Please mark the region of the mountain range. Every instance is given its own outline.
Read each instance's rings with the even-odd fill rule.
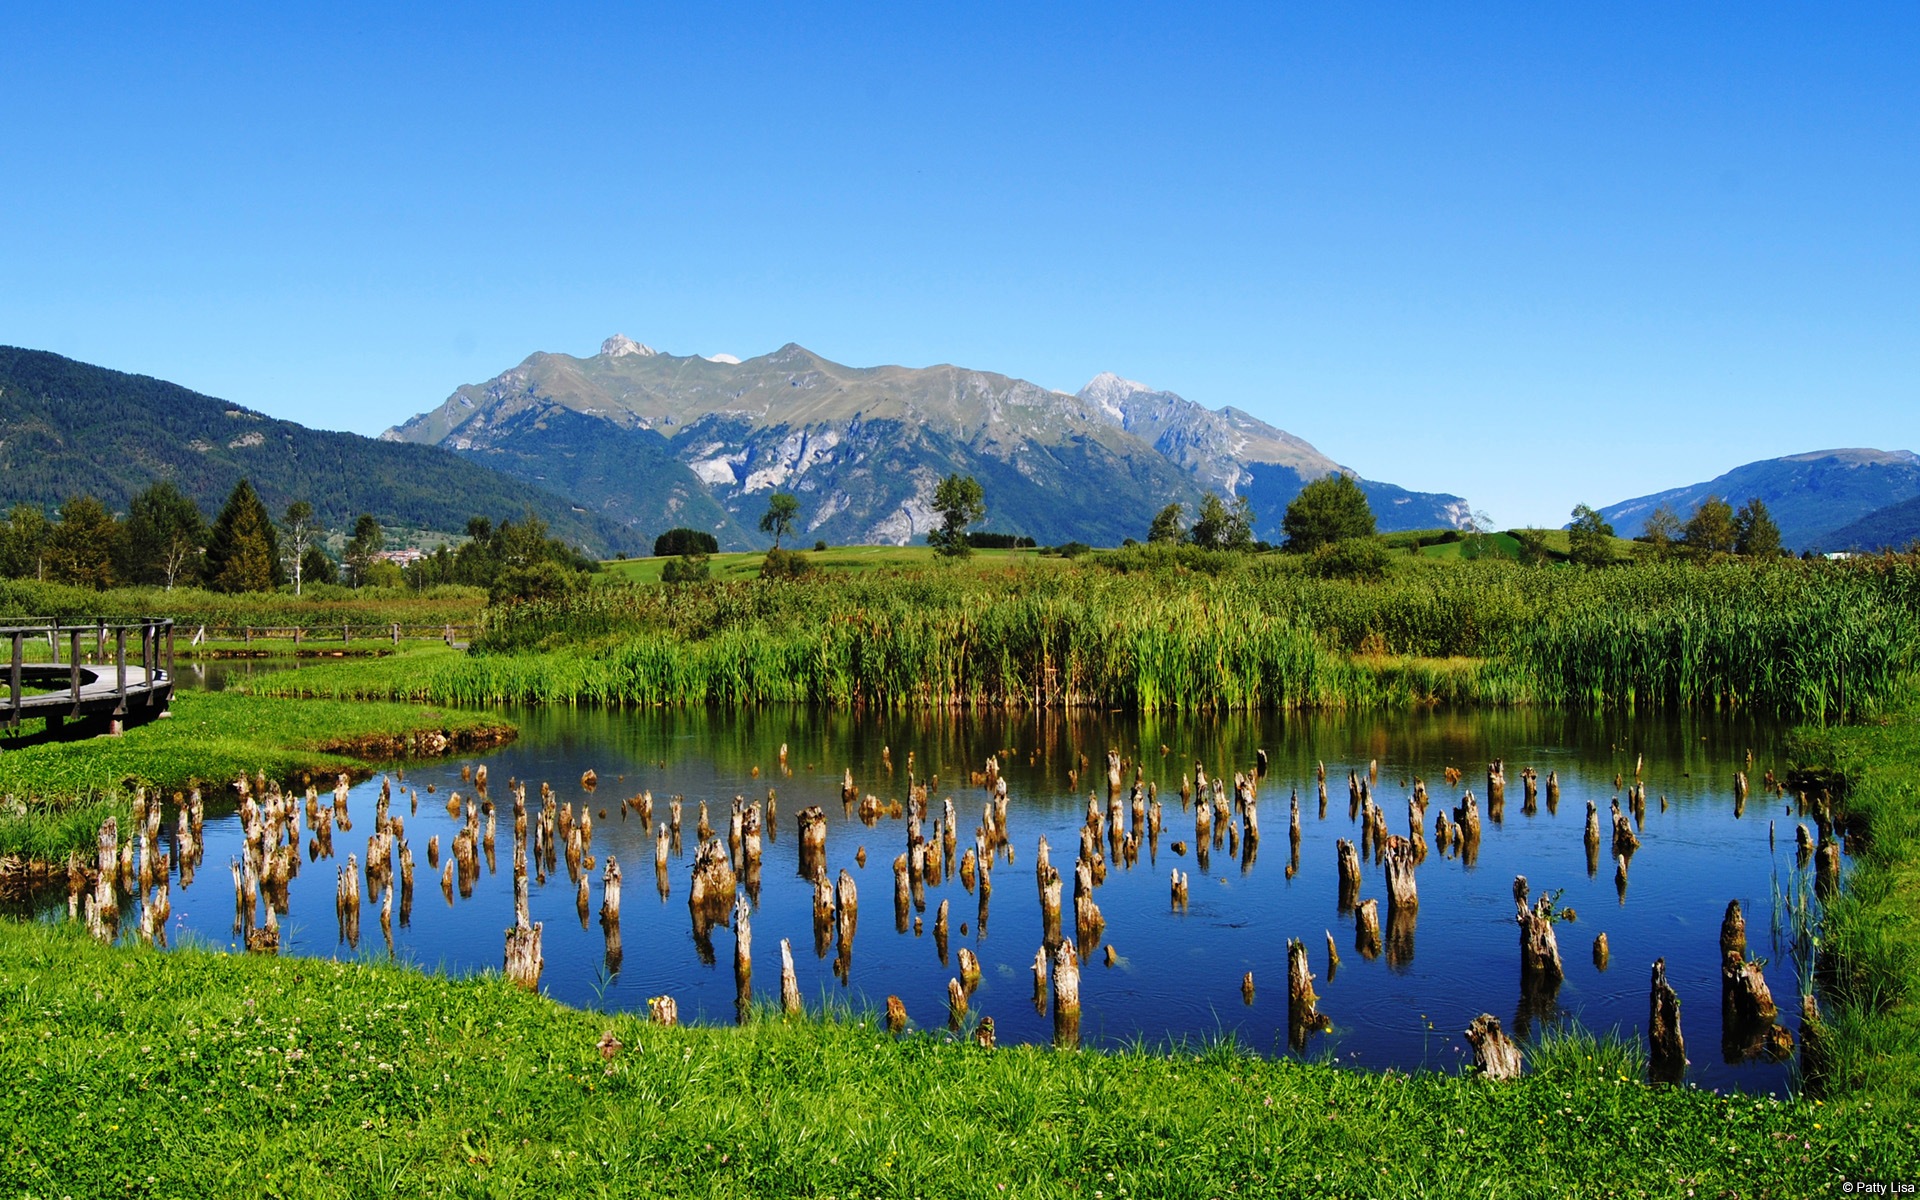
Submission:
[[[1045,545],[1073,540],[1108,545],[1143,535],[1155,512],[1172,501],[1194,508],[1209,491],[1249,499],[1257,537],[1278,542],[1283,510],[1306,482],[1342,468],[1305,441],[1236,409],[1211,410],[1173,394],[1104,373],[1071,394],[996,373],[956,367],[853,367],[831,362],[794,343],[745,361],[665,354],[617,334],[589,358],[541,352],[488,381],[459,388],[441,405],[386,432],[385,439],[441,446],[531,484],[557,491],[606,519],[650,534],[678,524],[711,531],[726,549],[768,545],[755,526],[772,491],[798,495],[804,536],[839,543],[917,543],[937,522],[931,500],[939,479],[954,471],[978,478],[988,499],[987,529],[1029,535]],[[1471,515],[1465,499],[1362,480],[1383,530],[1463,526]]]
[[[1599,510],[1621,537],[1635,537],[1643,533],[1646,520],[1657,507],[1667,504],[1684,521],[1708,496],[1717,496],[1737,508],[1754,498],[1762,500],[1781,532],[1783,546],[1795,551],[1876,550],[1889,547],[1902,548],[1920,535],[1920,455],[1905,450],[1887,451],[1856,448],[1811,452],[1745,464],[1707,481],[1620,502]]]
[[[641,539],[629,528],[577,508],[567,500],[434,447],[386,443],[359,435],[315,430],[152,378],[89,365],[43,351],[0,346],[0,510],[24,502],[49,511],[82,494],[95,496],[111,511],[124,512],[133,496],[159,480],[171,480],[210,517],[219,511],[237,481],[247,477],[276,517],[296,498],[311,502],[321,523],[335,530],[349,528],[359,513],[371,513],[390,529],[462,530],[473,514],[518,520],[528,511],[548,522],[551,533],[599,554],[641,549]]]

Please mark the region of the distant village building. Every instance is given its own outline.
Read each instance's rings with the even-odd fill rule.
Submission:
[[[424,551],[414,548],[378,551],[373,557],[375,561],[390,562],[404,570],[427,556]]]

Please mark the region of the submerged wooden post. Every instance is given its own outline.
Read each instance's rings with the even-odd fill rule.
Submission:
[[[1317,996],[1312,985],[1313,977],[1308,966],[1306,946],[1299,939],[1288,939],[1288,1005],[1289,1039],[1296,1052],[1304,1048],[1309,1034],[1331,1028],[1331,1022],[1317,1010]]]
[[[968,1012],[968,999],[967,992],[960,979],[950,979],[947,989],[949,1026],[951,1030],[958,1031],[964,1023]]]
[[[1377,899],[1370,898],[1358,904],[1353,910],[1355,916],[1356,948],[1365,958],[1371,960],[1380,956],[1381,938]]]
[[[790,940],[783,938],[780,943],[782,963],[781,976],[781,1000],[783,1012],[789,1015],[799,1015],[803,1008],[791,951]]]
[[[1650,992],[1649,1041],[1650,1046],[1649,1075],[1652,1082],[1678,1083],[1684,1077],[1687,1064],[1683,1037],[1680,1026],[1680,1008],[1677,994],[1667,981],[1663,958],[1657,958],[1652,967]]]
[[[1500,1081],[1518,1079],[1522,1069],[1522,1053],[1520,1047],[1504,1033],[1498,1018],[1488,1013],[1483,1013],[1474,1019],[1464,1032],[1464,1036],[1474,1050],[1474,1067],[1487,1078]]]
[[[1592,956],[1595,967],[1601,971],[1607,970],[1610,962],[1610,948],[1606,932],[1602,932],[1596,935],[1593,945]]]
[[[797,823],[799,839],[799,873],[802,878],[812,879],[818,870],[823,870],[826,863],[827,822],[823,811],[817,806],[811,806],[797,813]]]
[[[1525,876],[1516,876],[1513,889],[1520,935],[1521,983],[1523,992],[1531,995],[1555,992],[1564,978],[1564,970],[1554,930],[1549,897],[1543,896],[1535,907],[1528,904],[1529,886]]]
[[[666,1027],[672,1027],[678,1024],[677,1005],[673,997],[665,995],[648,998],[649,1019],[654,1023]]]
[[[525,874],[517,872],[514,879],[515,902],[515,924],[506,931],[505,960],[505,974],[509,980],[530,991],[537,990],[544,963],[541,951],[542,923],[529,921],[527,882]]]
[[[745,896],[738,896],[733,907],[733,924],[735,936],[734,970],[736,985],[736,1012],[739,1023],[744,1024],[750,1019],[752,998],[751,987],[752,964],[751,929],[750,921],[751,907]]]
[[[1360,868],[1358,854],[1352,842],[1343,838],[1337,840],[1338,870],[1338,909],[1342,914],[1351,911],[1356,903],[1360,886]]]
[[[1053,1019],[1055,1043],[1059,1046],[1077,1046],[1079,1041],[1080,1005],[1079,987],[1080,979],[1079,961],[1072,942],[1064,939],[1058,943],[1053,955]]]

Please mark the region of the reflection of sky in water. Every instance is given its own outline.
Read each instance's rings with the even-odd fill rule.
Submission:
[[[1510,889],[1517,873],[1579,914],[1557,928],[1567,973],[1558,1012],[1592,1030],[1637,1034],[1647,1021],[1649,964],[1663,955],[1680,1000],[1696,1084],[1782,1090],[1784,1065],[1722,1063],[1717,932],[1729,898],[1747,910],[1749,941],[1790,1024],[1797,1025],[1792,957],[1770,935],[1776,886],[1784,893],[1792,876],[1795,818],[1757,786],[1767,768],[1785,769],[1774,731],[1731,720],[1583,719],[1529,712],[1195,719],[1103,715],[874,717],[780,709],[724,717],[692,712],[518,711],[522,740],[485,758],[502,811],[496,874],[484,872],[472,898],[449,905],[425,859],[428,837],[439,833],[444,856],[459,824],[444,808],[449,791],[462,790],[458,760],[413,767],[395,796],[418,865],[411,925],[393,930],[397,955],[457,973],[500,967],[504,929],[512,922],[508,778],[528,780],[533,811],[544,779],[563,803],[588,800],[596,815],[592,854],[616,854],[624,873],[623,963],[607,972],[595,871],[588,927],[582,929],[565,866],[531,891],[535,919],[545,921],[543,990],[572,1005],[643,1010],[648,996],[673,994],[684,1020],[733,1020],[732,933],[716,929],[712,966],[695,953],[686,901],[700,799],[723,839],[731,797],[779,795],[753,920],[756,996],[777,1001],[780,938],[791,938],[803,996],[877,1008],[898,993],[918,1026],[941,1026],[959,947],[973,947],[984,969],[971,1012],[993,1017],[1001,1041],[1047,1041],[1051,1023],[1032,1006],[1031,964],[1042,933],[1032,866],[1037,837],[1048,837],[1072,928],[1072,862],[1090,787],[1103,790],[1106,747],[1140,760],[1161,792],[1165,830],[1130,869],[1115,863],[1096,895],[1118,963],[1098,951],[1082,964],[1083,1036],[1090,1042],[1197,1040],[1228,1034],[1264,1053],[1286,1052],[1286,939],[1304,939],[1333,1033],[1316,1037],[1305,1052],[1374,1067],[1455,1066],[1466,1052],[1459,1033],[1477,1012],[1492,1011],[1511,1032],[1519,1015],[1518,952]],[[1417,872],[1421,900],[1411,962],[1368,961],[1355,949],[1353,918],[1337,913],[1335,839],[1361,837],[1348,812],[1347,772],[1379,759],[1378,799],[1391,832],[1405,834],[1412,776],[1424,777],[1434,797],[1423,826],[1460,794],[1444,784],[1442,767],[1459,766],[1486,811],[1485,766],[1497,754],[1509,763],[1504,822],[1487,819],[1475,866],[1432,853]],[[924,936],[894,931],[891,860],[905,848],[905,821],[883,819],[872,829],[841,814],[840,772],[851,766],[861,791],[906,799],[908,751],[921,775],[939,774],[928,828],[952,795],[967,847],[985,799],[966,774],[1004,747],[1014,862],[999,862],[984,932],[976,899],[953,877],[928,889]],[[1261,846],[1250,865],[1216,849],[1202,866],[1177,789],[1197,756],[1212,776],[1251,763],[1262,746],[1272,765],[1260,792]],[[813,949],[810,887],[796,875],[796,813],[812,803],[829,814],[828,874],[851,870],[862,900],[848,986]],[[233,942],[229,858],[238,851],[235,819],[208,819],[206,857],[193,888],[174,893],[175,930],[221,946]],[[304,862],[282,932],[286,952],[345,956],[333,918],[334,862]],[[1624,902],[1617,894],[1605,837],[1616,772],[1631,780],[1635,753],[1645,753],[1648,807]],[[651,838],[620,801],[651,789],[658,823],[672,794],[685,795],[683,852],[670,863],[671,896],[657,895]],[[378,779],[352,789],[353,832],[335,834],[336,858],[366,849]],[[1303,840],[1297,876],[1288,880],[1288,790],[1300,788]],[[1586,801],[1600,808],[1602,862],[1590,877],[1582,839]],[[1730,780],[1751,748],[1756,792],[1736,819]],[[949,963],[939,962],[931,926],[940,899],[951,902]],[[368,896],[359,954],[386,954],[372,895]],[[1524,815],[1520,769],[1533,765],[1544,784],[1538,813]],[[1170,910],[1171,869],[1191,873],[1189,911]],[[1365,860],[1361,896],[1386,899],[1380,868]],[[1316,761],[1326,761],[1330,804],[1321,818],[1314,779]],[[1563,786],[1557,815],[1545,808],[1544,779],[1555,770]],[[1612,946],[1609,970],[1594,967],[1591,942],[1603,930]],[[1243,1003],[1239,983],[1247,970],[1257,979],[1253,1005]],[[1338,972],[1327,972],[1327,932],[1342,955]],[[1083,751],[1091,764],[1076,786],[1067,777]],[[588,767],[601,779],[590,799],[578,782]],[[781,743],[790,745],[790,778],[776,771]]]

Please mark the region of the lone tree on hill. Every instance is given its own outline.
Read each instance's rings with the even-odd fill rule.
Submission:
[[[1252,513],[1249,498],[1241,496],[1230,506],[1219,495],[1209,494],[1202,502],[1192,528],[1188,536],[1194,544],[1204,549],[1228,551],[1243,551],[1253,548]]]
[[[1287,536],[1286,549],[1298,553],[1310,552],[1321,546],[1350,538],[1375,536],[1375,519],[1365,495],[1350,475],[1334,473],[1308,483],[1289,505],[1283,517],[1283,528]]]
[[[774,549],[779,550],[781,538],[791,530],[799,514],[800,506],[797,497],[789,493],[775,492],[769,498],[768,509],[759,522],[759,530],[773,534],[775,542]]]
[[[1771,518],[1763,501],[1755,496],[1735,514],[1735,552],[1743,556],[1760,557],[1777,557],[1781,551],[1781,537],[1779,528]]]
[[[985,519],[984,494],[980,484],[971,476],[964,476],[954,473],[945,478],[936,488],[932,506],[944,519],[941,528],[929,532],[925,537],[939,555],[954,557],[969,555],[971,551],[966,532],[968,526]]]
[[[1614,562],[1615,558],[1610,540],[1614,535],[1613,528],[1598,511],[1585,504],[1579,504],[1571,511],[1572,521],[1569,526],[1570,560],[1575,564],[1587,566],[1606,566]]]
[[[210,531],[206,551],[206,572],[213,590],[227,592],[270,591],[280,583],[277,536],[269,513],[248,480],[243,478],[233,489]]]

